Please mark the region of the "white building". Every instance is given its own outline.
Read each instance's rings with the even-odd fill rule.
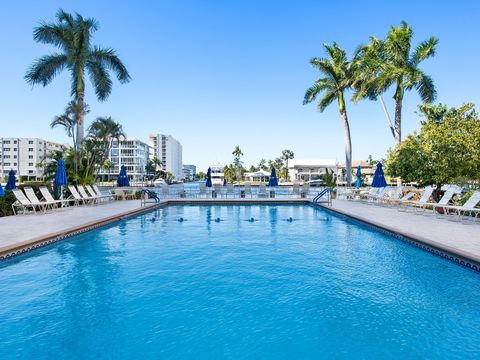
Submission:
[[[270,172],[262,170],[260,170],[256,172],[249,172],[245,173],[245,179],[247,179],[247,181],[254,182],[268,182],[271,174]]]
[[[185,164],[184,166],[183,164],[183,177],[184,179],[189,181],[193,181],[196,175],[196,166],[194,165],[189,165]]]
[[[68,145],[57,143],[42,139],[36,138],[0,138],[0,178],[7,176],[9,171],[13,169],[18,177],[25,177],[37,180],[41,179],[43,175],[43,171],[41,167],[37,167],[37,164],[43,163],[49,161],[49,156],[55,151],[60,151],[64,152],[68,149]]]
[[[183,151],[182,144],[170,135],[158,133],[158,134],[149,134],[149,144],[153,149],[153,155],[157,157],[161,162],[161,170],[172,173],[175,179],[179,180],[183,179],[182,155]]]
[[[127,139],[129,138],[119,141],[114,140],[109,155],[109,159],[113,164],[113,168],[109,170],[100,169],[99,173],[106,181],[115,180],[118,176],[122,165],[126,165],[127,172],[129,179],[135,182],[139,181],[143,181],[146,174],[145,167],[149,159],[150,151],[150,146],[146,143],[137,139]]]
[[[291,159],[288,163],[288,171],[290,180],[294,182],[301,182],[306,181],[313,180],[317,179],[320,175],[325,174],[326,170],[333,171],[336,175],[338,172],[338,163],[336,159]]]

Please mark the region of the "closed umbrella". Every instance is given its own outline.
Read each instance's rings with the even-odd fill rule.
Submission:
[[[274,167],[272,167],[272,169],[270,177],[268,182],[268,186],[270,187],[274,187],[278,186],[278,179],[276,175],[276,171]]]
[[[126,187],[130,186],[126,168],[123,164],[121,167],[121,169],[119,175],[117,179],[117,185],[120,187]]]
[[[381,187],[386,187],[387,185],[384,175],[384,174],[381,162],[380,161],[377,165],[372,183],[372,187],[380,188]]]
[[[5,194],[4,190],[1,184],[0,185],[0,197],[3,197]]]
[[[357,178],[355,183],[355,187],[358,188],[360,188],[362,184],[361,177],[361,167],[362,166],[358,165],[356,173]]]
[[[9,190],[16,189],[16,183],[15,172],[12,168],[12,170],[10,170],[9,175],[8,173],[9,177],[7,183],[5,187],[5,189]]]
[[[211,172],[211,168],[208,168],[206,178],[207,176],[206,183],[206,187],[211,188],[212,186]]]
[[[64,161],[65,160],[61,159],[57,162],[57,169],[55,177],[54,182],[55,187],[59,187],[60,189],[60,199],[64,198],[63,197],[63,191],[62,187],[67,184],[67,174],[66,174]]]

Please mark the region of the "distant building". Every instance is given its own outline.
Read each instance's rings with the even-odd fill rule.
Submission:
[[[145,142],[135,139],[130,139],[126,139],[121,141],[113,140],[109,155],[109,159],[113,164],[112,169],[106,170],[102,168],[98,171],[105,181],[115,180],[118,176],[122,165],[126,166],[129,179],[133,181],[143,181],[146,174],[145,167],[149,159],[150,151],[150,146]]]
[[[9,171],[13,169],[17,176],[24,177],[33,180],[40,180],[43,176],[43,169],[36,164],[44,163],[50,161],[49,156],[55,151],[60,151],[64,152],[68,149],[68,145],[58,143],[38,138],[0,138],[0,177],[3,178],[8,175]]]
[[[336,175],[338,172],[338,163],[336,159],[291,159],[288,163],[288,170],[290,181],[296,182],[300,182],[313,180],[318,179],[321,175],[325,174],[327,169],[334,172]]]
[[[193,181],[196,175],[196,166],[194,165],[183,165],[183,178],[188,181]]]
[[[172,173],[176,180],[180,180],[183,179],[182,157],[183,149],[181,143],[170,135],[158,133],[158,134],[149,134],[149,144],[153,149],[153,156],[156,156],[161,162],[161,170]]]
[[[258,170],[260,171],[252,172],[248,172],[244,175],[246,180],[252,182],[268,182],[270,177],[271,173],[263,170]]]
[[[356,171],[359,164],[361,169],[363,180],[365,185],[369,185],[373,182],[373,177],[376,167],[376,166],[367,161],[352,161],[352,181],[356,181]],[[338,170],[338,182],[346,182],[346,163],[344,162],[339,165]]]

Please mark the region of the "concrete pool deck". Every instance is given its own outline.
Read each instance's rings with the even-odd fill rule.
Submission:
[[[116,201],[95,206],[84,206],[66,209],[40,215],[28,215],[12,216],[0,218],[0,260],[61,240],[65,238],[118,220],[126,216],[130,216],[154,208],[155,204],[149,204],[142,208],[139,199],[128,201]],[[394,208],[366,204],[358,202],[341,200],[334,200],[332,208],[326,208],[336,212],[376,226],[418,242],[480,264],[480,224],[467,225],[438,218],[432,215],[416,215],[411,212],[400,212]],[[175,204],[224,203],[294,203],[307,204],[311,202],[306,199],[250,199],[177,199],[161,200],[160,205]]]

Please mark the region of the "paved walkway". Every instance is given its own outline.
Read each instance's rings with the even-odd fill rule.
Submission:
[[[38,238],[65,231],[96,221],[114,216],[140,208],[140,200],[131,200],[129,201],[115,201],[108,203],[95,206],[88,206],[72,207],[44,214],[36,215],[22,215],[16,216],[0,217],[0,254],[4,249],[17,244],[27,242]]]
[[[357,201],[333,200],[333,204],[332,209],[342,213],[401,234],[455,254],[480,262],[480,223],[467,225],[456,221],[451,221],[444,218],[438,218],[431,214],[427,215],[421,215],[415,214],[411,211],[407,212],[400,212],[395,208],[391,208],[383,206],[362,203]]]

